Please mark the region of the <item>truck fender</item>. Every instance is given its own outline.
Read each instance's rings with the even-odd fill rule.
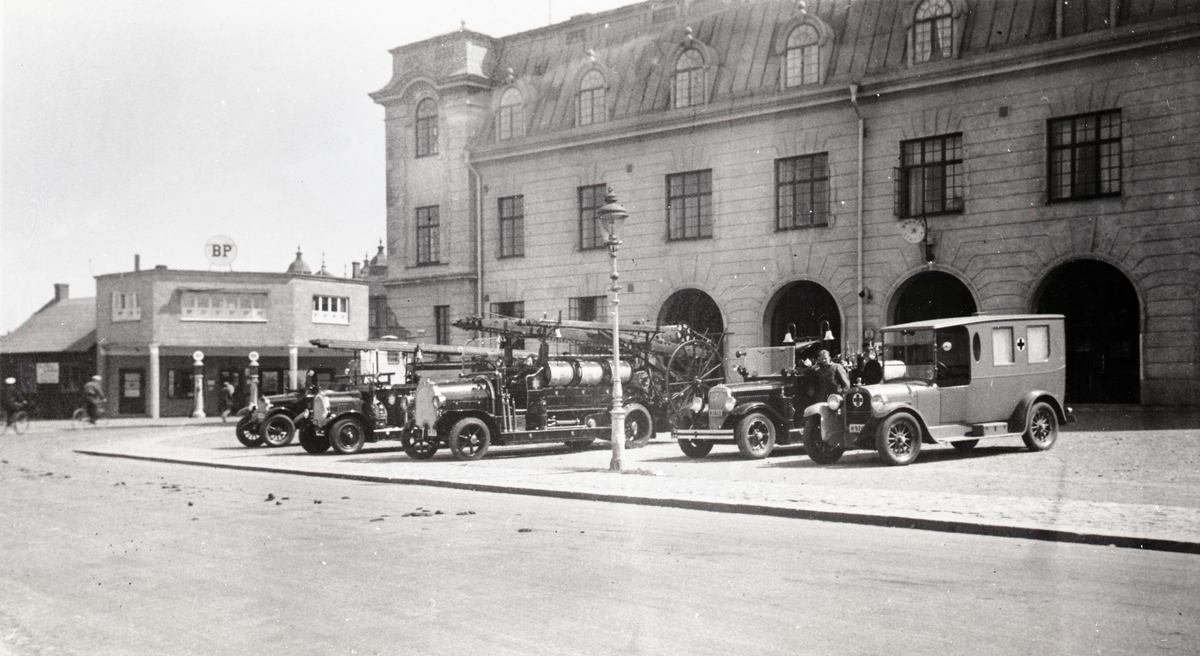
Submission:
[[[1008,421],[1008,432],[1013,433],[1025,433],[1029,409],[1037,402],[1045,402],[1054,410],[1060,426],[1065,425],[1069,420],[1063,407],[1053,395],[1043,390],[1035,390],[1026,393],[1017,404]]]
[[[785,430],[786,423],[782,417],[769,405],[761,402],[756,402],[737,406],[725,420],[725,427],[735,427],[739,421],[747,415],[753,412],[760,412],[770,418],[776,425],[779,430]]]
[[[803,413],[804,418],[816,415],[820,417],[821,433],[821,438],[824,443],[834,446],[846,447],[846,437],[844,425],[837,412],[829,407],[827,402],[820,402],[806,407]]]

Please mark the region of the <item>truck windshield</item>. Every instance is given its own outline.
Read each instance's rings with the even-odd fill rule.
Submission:
[[[935,363],[934,334],[932,330],[916,330],[914,331],[887,331],[882,334],[883,345],[882,352],[884,382],[900,380],[920,380],[933,383],[935,376]]]

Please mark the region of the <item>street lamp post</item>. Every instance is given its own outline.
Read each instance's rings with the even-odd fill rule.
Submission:
[[[613,341],[612,352],[612,398],[611,425],[612,459],[610,463],[610,471],[622,471],[624,467],[625,432],[624,427],[626,412],[623,406],[623,393],[621,381],[621,365],[619,343],[619,276],[617,268],[617,254],[620,243],[618,233],[621,222],[629,216],[625,208],[618,203],[615,195],[610,188],[605,195],[605,204],[597,210],[597,217],[607,237],[606,242],[611,260],[612,322]]]

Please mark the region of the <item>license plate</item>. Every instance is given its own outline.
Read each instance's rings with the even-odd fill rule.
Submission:
[[[865,424],[848,424],[848,432],[853,433],[861,433]]]
[[[710,409],[707,414],[711,417],[715,417],[719,418],[723,416],[724,412],[720,410],[716,410]]]

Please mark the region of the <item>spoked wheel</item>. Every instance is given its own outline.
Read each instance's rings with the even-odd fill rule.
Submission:
[[[710,340],[702,338],[687,340],[675,348],[668,360],[665,374],[667,391],[667,400],[672,416],[679,416],[689,411],[694,397],[705,399],[708,391],[711,387],[724,381],[724,366],[718,346]]]
[[[776,441],[776,427],[773,421],[763,413],[754,412],[741,419],[736,426],[735,439],[740,452],[745,458],[756,459],[765,458],[774,448]]]
[[[483,421],[474,417],[466,417],[453,424],[448,436],[449,447],[456,458],[465,461],[472,461],[480,459],[486,454],[490,444],[490,431]]]
[[[1033,405],[1028,415],[1027,428],[1022,437],[1027,447],[1034,451],[1042,451],[1051,448],[1055,443],[1058,432],[1058,423],[1057,416],[1052,407],[1042,401]]]
[[[361,423],[351,418],[346,418],[337,421],[332,425],[328,433],[330,444],[334,450],[341,454],[351,454],[359,452],[365,443],[366,437],[366,431]]]
[[[653,422],[649,410],[640,403],[631,403],[626,405],[625,428],[626,448],[639,448],[645,446],[654,435]]]
[[[439,447],[436,433],[429,433],[415,428],[407,431],[401,436],[402,447],[407,455],[413,460],[428,460],[435,455]]]
[[[802,438],[806,453],[813,462],[823,465],[833,464],[838,461],[844,452],[844,448],[826,443],[822,438],[821,420],[819,416],[814,414],[807,419]]]
[[[876,440],[877,451],[888,464],[895,465],[907,465],[915,461],[920,452],[922,441],[921,428],[915,419],[907,413],[898,413],[885,420],[879,429]]]
[[[240,419],[235,428],[235,433],[238,440],[243,446],[250,447],[258,447],[263,445],[264,441],[262,437],[250,427],[251,419],[251,415],[246,415]]]
[[[291,417],[286,414],[280,412],[268,417],[260,428],[259,434],[267,446],[274,447],[285,447],[293,441],[296,430],[295,424]]]

